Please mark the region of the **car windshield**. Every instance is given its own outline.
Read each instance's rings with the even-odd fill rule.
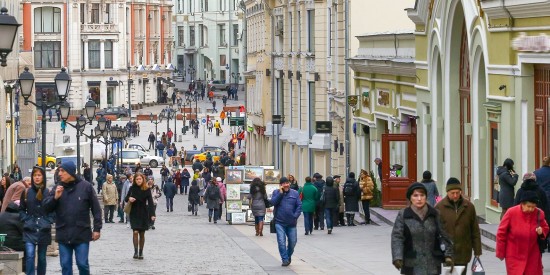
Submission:
[[[122,154],[122,158],[136,159],[139,158],[139,153],[135,151],[123,151]]]

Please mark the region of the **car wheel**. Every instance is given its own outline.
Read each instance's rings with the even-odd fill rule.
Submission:
[[[55,163],[51,161],[46,163],[48,164],[46,166],[51,169],[54,169],[55,167]]]
[[[157,168],[158,166],[158,162],[155,160],[151,160],[149,164],[151,168]]]

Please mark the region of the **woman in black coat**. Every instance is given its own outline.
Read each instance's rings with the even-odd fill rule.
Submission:
[[[154,203],[151,192],[147,184],[145,175],[141,173],[136,173],[134,177],[133,183],[129,190],[127,195],[125,198],[125,202],[131,202],[130,223],[133,233],[134,254],[133,259],[143,259],[144,235],[145,231],[149,229],[150,220],[155,221],[155,210]]]
[[[355,226],[354,219],[355,213],[359,211],[359,205],[358,203],[360,199],[361,195],[361,191],[359,185],[355,179],[355,173],[350,171],[348,179],[347,178],[343,188],[344,201],[345,205],[345,211],[347,219],[347,226]]]
[[[193,216],[193,213],[196,217],[197,216],[198,206],[200,202],[200,197],[199,195],[200,189],[197,184],[197,180],[193,180],[192,182],[192,186],[190,187],[189,192],[188,200],[192,207],[192,209],[191,211]]]
[[[333,222],[332,218],[336,215],[334,214],[338,211],[339,201],[340,197],[338,189],[334,187],[334,179],[331,177],[326,177],[326,184],[323,191],[321,195],[322,199],[324,195],[324,211],[328,232],[328,234],[331,234],[333,227]]]
[[[182,191],[186,194],[184,195],[187,195],[189,183],[191,176],[187,168],[184,168],[182,173],[181,176],[181,187],[180,194]]]

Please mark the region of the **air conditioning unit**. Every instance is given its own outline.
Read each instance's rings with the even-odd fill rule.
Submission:
[[[281,36],[283,35],[284,25],[283,20],[281,19],[279,20],[277,20],[275,31],[275,36]]]

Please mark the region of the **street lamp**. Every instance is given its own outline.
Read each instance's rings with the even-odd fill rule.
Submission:
[[[233,72],[232,74],[231,72],[232,77],[235,79],[234,84],[237,85],[238,85],[238,80],[240,76],[240,73],[236,72],[238,73]]]
[[[133,82],[133,81],[131,78],[130,72],[131,68],[129,64],[127,67],[128,73],[128,91],[127,95],[128,99],[128,113],[130,120],[131,118],[131,108],[132,110],[131,103],[131,86]]]
[[[17,22],[15,17],[8,14],[7,8],[3,7],[0,10],[0,37],[4,38],[0,40],[0,64],[3,68],[7,66],[7,55],[12,51],[15,38],[16,38],[18,27],[22,25]]]
[[[193,81],[194,80],[194,76],[196,72],[196,70],[194,66],[190,65],[189,64],[188,72],[191,76],[191,80]]]
[[[55,82],[55,89],[58,101],[51,104],[47,104],[47,99],[45,93],[41,93],[42,99],[40,104],[29,100],[32,93],[35,80],[33,74],[29,72],[29,68],[25,67],[23,72],[20,75],[18,81],[21,88],[21,93],[24,99],[24,105],[31,104],[38,108],[41,108],[42,114],[41,122],[42,130],[42,140],[41,149],[42,167],[45,171],[46,167],[46,113],[48,109],[60,105],[62,106],[67,105],[68,109],[65,110],[65,117],[68,117],[70,110],[70,105],[65,101],[72,82],[71,77],[66,72],[65,68],[62,68],[60,73],[57,74],[54,80]]]
[[[96,107],[95,103],[90,99],[85,105],[85,111],[86,117],[81,114],[78,118],[75,124],[67,122],[71,108],[69,104],[66,102],[60,106],[61,117],[67,125],[69,125],[77,130],[77,136],[76,134],[77,144],[77,172],[79,175],[81,174],[80,169],[81,165],[80,152],[80,136],[84,135],[88,138],[93,140],[94,136],[92,131],[91,135],[89,136],[84,133],[85,126],[93,120],[95,116]],[[90,153],[93,154],[93,146]],[[92,163],[89,164],[92,165]]]
[[[156,139],[158,132],[157,126],[160,122],[157,116],[150,113],[150,121],[155,124],[155,139],[154,146],[155,156],[157,156],[157,149],[156,147],[157,143],[157,139]],[[162,110],[161,113],[162,115]]]

